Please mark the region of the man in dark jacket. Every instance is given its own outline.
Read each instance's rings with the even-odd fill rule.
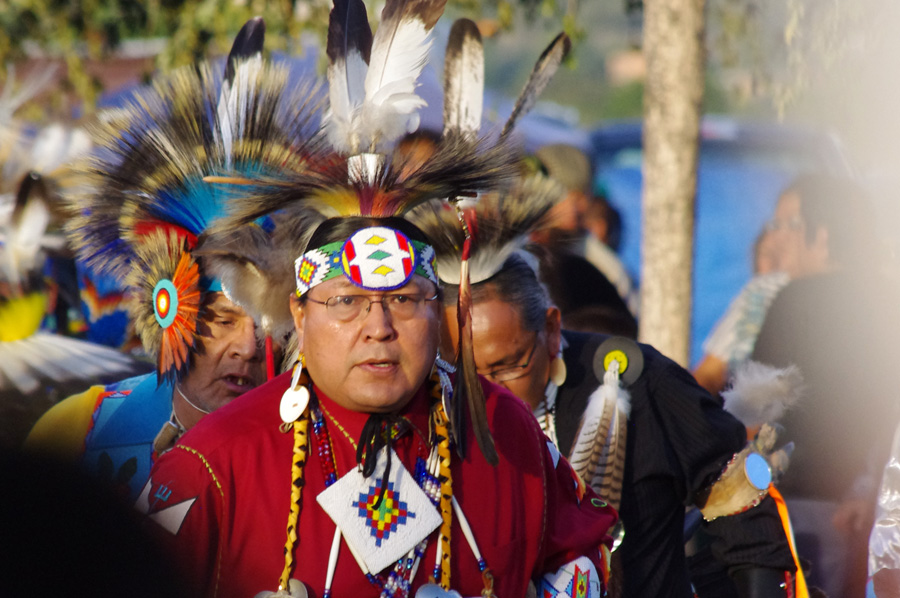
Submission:
[[[632,366],[644,361],[639,375],[629,384],[630,403],[620,511],[625,533],[620,547],[624,597],[664,596],[692,597],[685,559],[683,534],[686,506],[705,507],[708,494],[735,454],[746,445],[746,428],[695,382],[689,373],[650,346],[633,344]],[[559,310],[550,303],[531,266],[518,254],[511,255],[495,275],[472,286],[474,356],[479,373],[511,390],[530,405],[549,437],[555,439],[562,454],[569,455],[589,398],[604,381],[595,374],[598,347],[608,339],[606,335],[573,333],[561,330]],[[727,568],[740,596],[785,596],[784,584],[790,584],[794,564],[774,502],[766,497],[756,506],[744,505],[745,513],[717,518],[704,526],[713,538],[713,553]],[[456,288],[449,287],[445,296],[446,321],[456,321]],[[446,331],[455,343],[456,339],[452,326]]]

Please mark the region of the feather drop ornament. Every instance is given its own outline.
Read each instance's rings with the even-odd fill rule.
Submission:
[[[630,397],[619,381],[619,361],[612,360],[603,377],[603,382],[589,397],[569,458],[572,467],[586,483],[617,510],[620,506],[624,469],[627,434],[627,420],[630,409]]]
[[[457,313],[459,336],[459,343],[457,349],[457,374],[453,400],[458,406],[466,403],[476,441],[486,461],[492,465],[498,465],[498,457],[487,420],[483,390],[477,375],[474,357],[471,287],[467,273],[467,269],[471,236],[463,244],[461,275]],[[463,457],[465,439],[462,432],[465,428],[457,412],[457,422],[454,427],[458,449]]]

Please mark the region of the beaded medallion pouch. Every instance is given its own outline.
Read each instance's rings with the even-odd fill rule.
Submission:
[[[362,561],[369,572],[376,573],[395,563],[442,524],[442,517],[426,493],[421,489],[412,475],[407,471],[396,452],[387,460],[387,450],[394,450],[388,447],[380,451],[373,476],[365,477],[357,466],[317,496],[317,501],[340,529],[343,536],[357,559]],[[380,500],[382,478],[390,462],[387,488]]]

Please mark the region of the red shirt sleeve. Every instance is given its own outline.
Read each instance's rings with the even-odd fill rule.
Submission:
[[[612,541],[609,531],[618,519],[617,513],[584,484],[566,460],[543,432],[527,405],[502,387],[483,381],[485,393],[489,398],[489,410],[494,417],[492,429],[502,458],[508,453],[520,472],[537,457],[539,461],[533,471],[544,478],[537,483],[543,486],[543,500],[539,501],[530,475],[522,475],[522,490],[529,492],[529,510],[542,506],[540,537],[533,540],[537,543],[536,558],[531,573],[535,582],[544,574],[554,573],[562,566],[582,556],[588,557],[600,572],[608,568],[601,551],[601,545],[611,549]]]
[[[173,559],[190,585],[189,594],[197,596],[215,595],[220,573],[219,551],[221,539],[219,533],[225,498],[221,482],[209,461],[200,453],[189,447],[178,445],[158,459],[151,472],[150,480],[137,501],[136,508],[146,514],[149,520],[147,526],[152,535]]]
[[[563,565],[581,556],[587,556],[600,571],[606,571],[608,566],[601,552],[601,545],[611,550],[612,538],[609,533],[618,518],[616,511],[585,485],[567,461],[547,438],[544,454],[545,473],[548,480],[545,513],[546,526],[543,545],[541,573],[553,573]]]

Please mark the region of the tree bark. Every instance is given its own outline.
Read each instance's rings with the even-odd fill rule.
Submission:
[[[644,48],[647,64],[647,74],[644,99],[642,255],[640,340],[651,344],[678,363],[687,366],[689,358],[693,257],[694,204],[696,185],[699,126],[704,84],[704,0],[644,0]]]

